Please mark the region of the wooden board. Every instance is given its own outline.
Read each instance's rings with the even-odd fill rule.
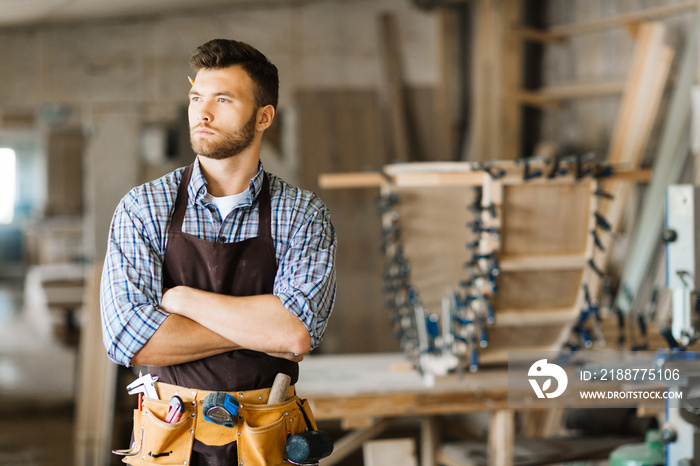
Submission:
[[[384,259],[381,250],[381,226],[373,203],[379,193],[375,188],[355,190],[319,190],[318,176],[325,172],[361,171],[369,167],[381,167],[386,162],[384,148],[383,121],[376,92],[372,90],[354,89],[328,89],[324,90],[301,90],[296,95],[298,108],[300,170],[302,187],[317,192],[329,208],[339,243],[337,254],[337,295],[336,304],[320,349],[329,352],[367,352],[396,350],[398,342],[390,338],[391,332],[381,281]]]
[[[563,255],[584,254],[589,234],[587,230],[589,222],[591,194],[589,182],[566,185],[521,185],[505,186],[503,196],[503,235],[500,254],[504,260],[513,256],[532,255]]]
[[[399,213],[402,232],[401,241],[411,266],[411,281],[418,289],[423,305],[428,312],[440,312],[441,300],[447,287],[457,288],[460,280],[467,276],[463,265],[471,259],[465,244],[474,241],[476,235],[465,225],[474,218],[467,208],[475,199],[475,190],[467,187],[442,187],[440,188],[401,188],[394,191],[400,196],[401,204],[396,208]]]
[[[502,272],[497,279],[498,292],[494,295],[492,301],[496,315],[499,311],[512,310],[532,310],[545,311],[571,307],[576,304],[577,294],[581,285],[582,268],[571,270],[530,270],[519,272]]]

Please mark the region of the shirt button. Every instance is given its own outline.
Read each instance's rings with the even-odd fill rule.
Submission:
[[[219,241],[223,243],[224,242],[226,242],[226,237],[224,236],[220,236],[219,239]]]

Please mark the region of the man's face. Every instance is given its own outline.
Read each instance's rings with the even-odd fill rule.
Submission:
[[[256,134],[256,126],[257,108],[254,97],[254,83],[245,70],[238,65],[222,69],[203,69],[198,72],[189,94],[189,104],[188,113],[190,128],[190,141],[195,154],[215,159],[223,159],[235,156],[249,148]]]

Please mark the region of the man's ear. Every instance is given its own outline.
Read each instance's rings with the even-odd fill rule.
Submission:
[[[275,115],[275,108],[271,105],[267,105],[258,109],[256,118],[257,118],[256,130],[260,131],[264,131],[271,125]]]

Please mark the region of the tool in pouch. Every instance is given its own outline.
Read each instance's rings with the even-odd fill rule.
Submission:
[[[139,377],[126,387],[129,395],[138,394],[138,410],[142,411],[142,401],[144,393],[148,397],[158,399],[157,391],[154,384],[158,379],[158,377],[154,377],[147,373],[144,377],[140,371],[139,373]],[[121,456],[133,456],[139,454],[141,447],[141,443],[137,444],[135,438],[130,449],[112,450],[112,453]]]
[[[203,402],[203,416],[207,421],[227,427],[231,428],[235,425],[240,404],[237,399],[233,396],[223,392],[213,392],[206,396]],[[282,373],[278,373],[275,379],[268,398],[268,404],[274,404],[279,403],[285,400],[291,379],[288,375]]]
[[[127,390],[130,395],[138,394],[138,409],[140,412],[143,408],[143,396],[155,400],[159,399],[155,384],[159,377],[149,374],[143,375],[139,372],[139,377],[127,386]],[[170,401],[165,421],[167,423],[177,423],[180,419],[184,410],[184,404],[182,399],[175,394]],[[134,439],[130,449],[116,450],[112,450],[112,453],[122,456],[134,456],[140,453],[141,443],[137,444]]]
[[[285,444],[285,454],[289,463],[299,465],[317,465],[319,460],[329,455],[333,449],[333,438],[325,431],[308,431],[290,437]],[[231,428],[235,425],[238,411],[240,406],[236,398],[221,391],[208,394],[203,403],[203,414],[205,419],[211,422]],[[284,402],[287,397],[291,379],[288,375],[279,372],[274,381],[266,404],[271,405]]]

